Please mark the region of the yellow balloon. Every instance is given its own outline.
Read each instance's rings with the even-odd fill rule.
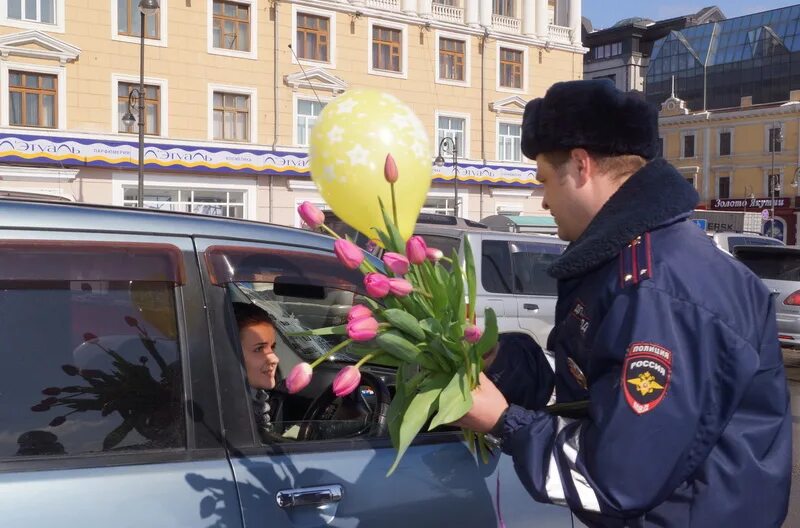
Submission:
[[[310,146],[311,175],[324,199],[338,217],[351,226],[371,238],[376,238],[374,228],[386,229],[380,212],[379,197],[382,201],[388,214],[392,215],[391,187],[384,176],[384,166],[387,155],[391,154],[396,163],[399,176],[395,184],[397,222],[400,233],[407,240],[412,234],[416,220],[425,201],[432,179],[431,147],[424,126],[409,107],[393,95],[373,90],[349,90],[326,105],[312,130]]]

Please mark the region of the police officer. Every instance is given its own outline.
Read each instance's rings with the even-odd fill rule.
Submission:
[[[507,342],[475,391],[473,409],[458,423],[499,437],[504,452],[512,456],[518,476],[535,500],[566,505],[586,524],[593,527],[779,527],[787,512],[791,465],[791,436],[789,399],[772,302],[764,284],[740,263],[717,249],[700,228],[686,220],[699,201],[695,189],[667,162],[659,158],[657,110],[636,95],[618,91],[608,81],[573,81],[553,85],[543,97],[527,103],[523,120],[522,153],[537,161],[537,178],[543,187],[543,205],[554,216],[560,237],[572,243],[548,271],[559,280],[555,325],[546,344],[555,355],[556,373],[550,384],[521,353],[503,357]],[[587,401],[587,413],[578,417],[560,416],[544,405],[554,388],[557,405]],[[519,383],[540,384],[532,390],[513,390]]]

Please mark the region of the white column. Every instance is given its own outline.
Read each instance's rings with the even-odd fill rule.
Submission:
[[[524,35],[530,36],[535,34],[535,0],[522,0],[522,20],[521,27],[523,36]]]
[[[418,12],[419,16],[424,17],[431,17],[432,9],[432,0],[418,0]]]
[[[542,39],[547,39],[549,31],[548,27],[549,25],[548,0],[535,0],[535,31],[537,36]]]
[[[401,8],[403,12],[408,14],[412,14],[416,13],[417,7],[417,0],[402,0]]]
[[[575,45],[581,45],[581,40],[582,17],[581,14],[581,0],[569,0],[569,26],[572,30],[572,43]]]
[[[480,0],[479,16],[480,18],[480,25],[487,27],[492,27],[492,13],[493,11],[492,0]]]
[[[479,0],[466,0],[464,8],[464,20],[465,24],[472,26],[478,26],[480,22],[479,17]]]

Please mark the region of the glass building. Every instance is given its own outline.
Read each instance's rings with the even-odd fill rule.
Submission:
[[[654,45],[647,74],[645,91],[648,101],[659,104],[666,100],[674,92],[693,111],[736,107],[740,106],[742,97],[752,96],[752,104],[787,101],[791,90],[800,89],[800,5],[787,7],[687,28],[679,31],[673,31]]]

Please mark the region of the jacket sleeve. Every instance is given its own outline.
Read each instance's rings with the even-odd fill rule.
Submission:
[[[645,283],[618,296],[599,326],[593,342],[589,417],[575,421],[511,405],[503,426],[503,450],[512,456],[521,481],[536,500],[568,505],[572,509],[619,517],[636,517],[650,510],[664,500],[699,467],[717,441],[758,368],[758,350],[704,307],[678,299]],[[652,356],[637,356],[637,351],[656,351]]]
[[[494,383],[509,402],[516,404],[527,409],[540,409],[547,405],[553,393],[555,376],[553,369],[548,361],[542,348],[526,335],[512,334],[502,334],[498,339],[499,346],[497,356],[486,372],[487,377]]]

